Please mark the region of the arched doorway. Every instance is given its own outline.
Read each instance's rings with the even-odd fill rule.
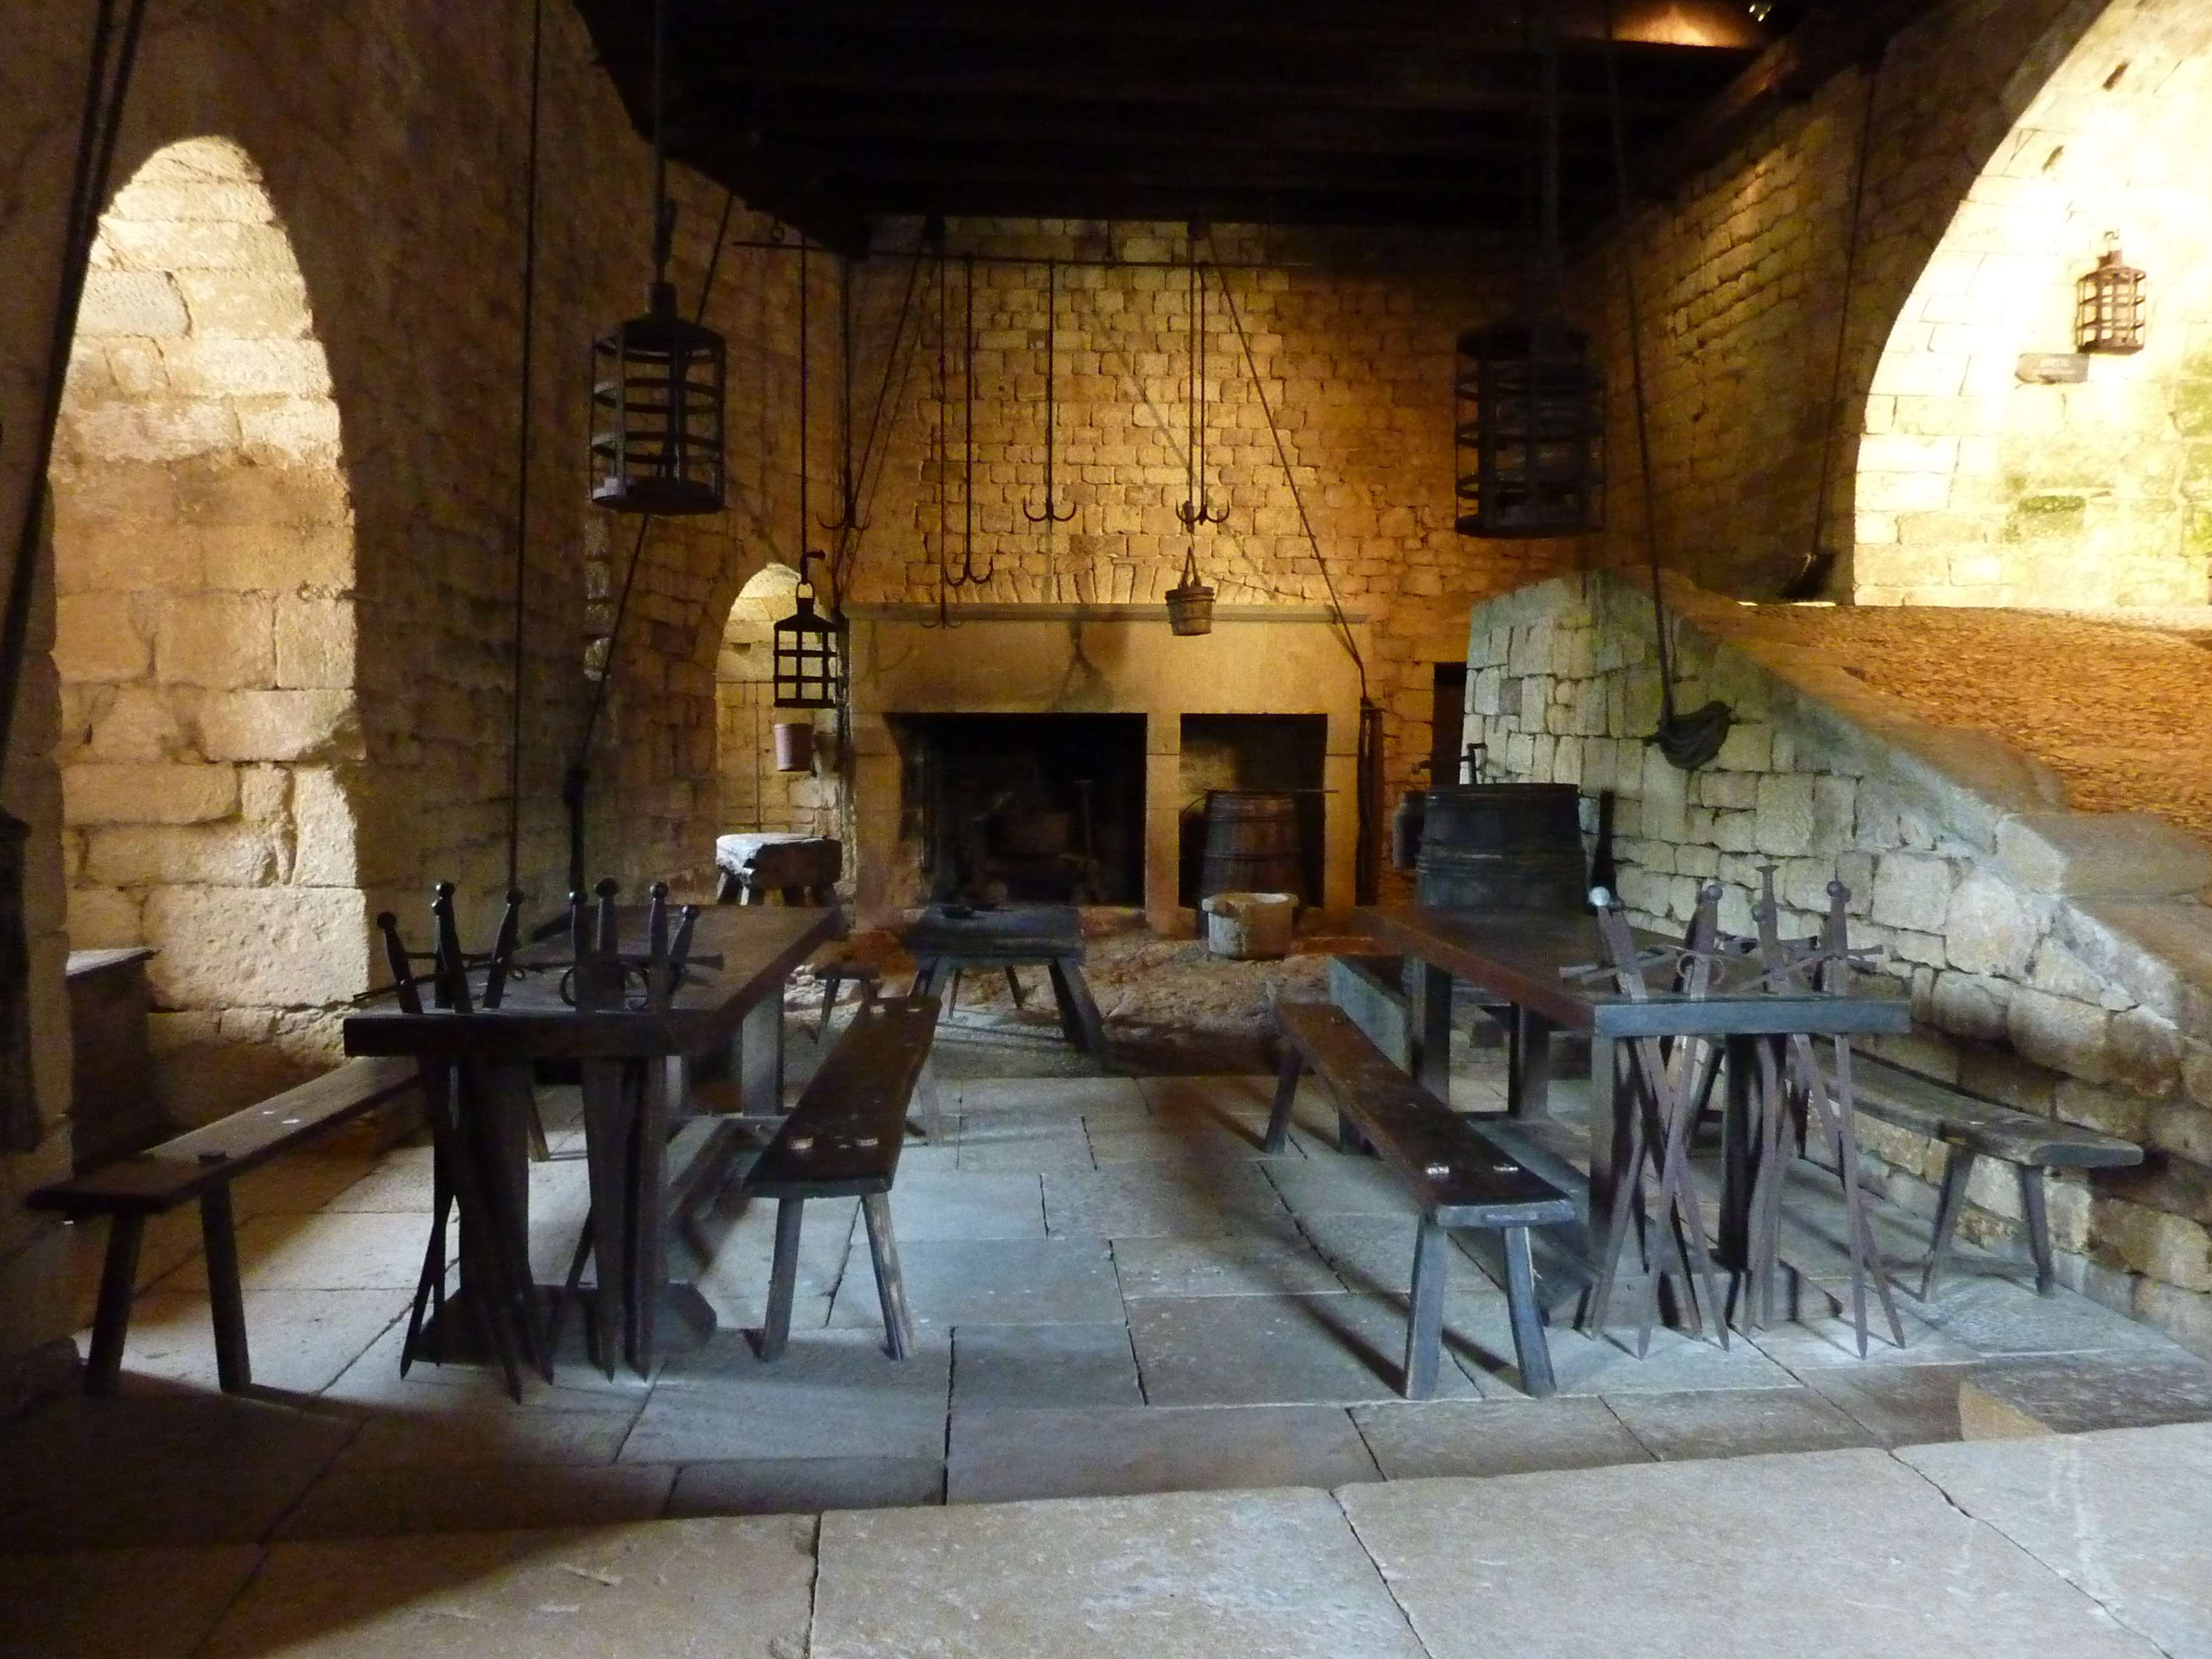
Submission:
[[[299,265],[257,170],[242,149],[221,138],[192,138],[158,151],[117,194],[101,219],[70,367],[52,466],[66,872],[72,947],[155,946],[156,1091],[172,1116],[189,1121],[224,1112],[334,1056],[336,1008],[367,986],[367,929],[357,874],[350,773],[362,756],[355,690],[354,535],[337,410]]]
[[[2115,0],[2033,95],[1963,202],[1892,330],[1872,383],[1858,465],[1853,594],[1858,603],[2109,609],[2202,606],[2212,595],[2212,191],[2202,161],[2212,137],[2212,3]],[[2096,264],[2108,233],[2149,276],[2148,340],[2136,356],[2073,356],[2075,280]]]
[[[717,763],[722,831],[786,831],[837,836],[837,776],[831,759],[821,751],[805,771],[780,772],[776,768],[774,726],[779,722],[811,721],[821,737],[828,721],[799,710],[776,710],[773,702],[773,624],[792,613],[800,574],[786,565],[770,562],[747,580],[732,605],[718,653],[716,673]]]

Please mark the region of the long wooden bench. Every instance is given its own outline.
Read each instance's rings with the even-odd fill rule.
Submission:
[[[1340,1112],[1407,1186],[1420,1214],[1413,1264],[1403,1381],[1406,1398],[1432,1396],[1441,1361],[1442,1313],[1450,1230],[1497,1230],[1504,1238],[1510,1320],[1523,1388],[1530,1395],[1549,1395],[1556,1387],[1534,1279],[1529,1228],[1576,1220],[1579,1206],[1571,1195],[1507,1152],[1393,1063],[1342,1010],[1328,1004],[1279,1004],[1275,1014],[1284,1048],[1279,1085],[1263,1147],[1273,1153],[1284,1149],[1300,1076],[1309,1068],[1321,1080]]]
[[[2115,1136],[2021,1110],[1870,1056],[1853,1055],[1852,1070],[1854,1108],[1866,1115],[1943,1143],[1948,1153],[1921,1291],[1922,1300],[1934,1292],[1964,1204],[1968,1181],[1978,1158],[1990,1157],[2014,1165],[2039,1294],[2050,1294],[2056,1279],[2043,1180],[2050,1170],[2124,1167],[2142,1162],[2141,1147]]]
[[[894,1358],[908,1358],[914,1346],[913,1327],[898,1261],[888,1200],[902,1148],[910,1105],[920,1092],[929,1132],[934,1136],[939,1109],[929,1059],[941,1004],[934,996],[879,1000],[860,1009],[766,1148],[743,1179],[742,1192],[779,1202],[769,1301],[759,1352],[765,1360],[779,1358],[787,1345],[795,1289],[804,1204],[811,1198],[859,1196],[866,1228],[890,1352]]]
[[[26,1203],[82,1221],[105,1215],[111,1221],[85,1376],[87,1394],[112,1395],[118,1384],[146,1219],[197,1200],[199,1206],[219,1382],[223,1391],[240,1392],[252,1382],[229,1185],[242,1175],[413,1090],[420,1082],[417,1062],[402,1056],[353,1059],[326,1074],[149,1150],[32,1192]]]

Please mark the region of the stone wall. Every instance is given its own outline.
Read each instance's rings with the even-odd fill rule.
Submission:
[[[1429,754],[1434,663],[1457,661],[1470,603],[1567,567],[1568,544],[1471,541],[1454,531],[1451,385],[1456,334],[1509,305],[1510,268],[1460,239],[1212,228],[1210,256],[1241,267],[1226,273],[1258,381],[1217,285],[1206,298],[1207,501],[1228,519],[1198,533],[1198,566],[1224,605],[1308,607],[1331,594],[1298,514],[1302,498],[1339,601],[1365,616],[1367,690],[1384,711],[1385,779],[1403,788]],[[911,362],[896,376],[864,535],[853,550],[847,598],[860,603],[936,602],[941,553],[963,571],[964,253],[1035,261],[975,265],[975,572],[988,580],[950,590],[953,604],[1157,605],[1180,579],[1187,539],[1175,512],[1186,495],[1189,291],[1182,226],[953,221],[947,228],[949,428],[939,463],[936,274],[926,265],[909,328]],[[911,267],[902,258],[863,266],[857,289],[872,397]],[[1048,258],[1132,262],[1057,268],[1057,507],[1074,515],[1062,525],[1030,520],[1044,502]],[[890,250],[916,247],[919,229],[902,226],[879,239]],[[1267,422],[1271,409],[1297,484],[1295,497]],[[940,464],[951,534],[939,548]],[[1249,705],[1248,688],[1224,689],[1223,708]]]
[[[2057,775],[1993,732],[1935,726],[1904,700],[1870,690],[1835,652],[1809,647],[1799,607],[1748,607],[1672,580],[1667,592],[1681,708],[1725,699],[1738,720],[1714,763],[1692,775],[1675,770],[1645,741],[1661,712],[1650,594],[1605,574],[1543,583],[1476,609],[1469,648],[1469,723],[1504,776],[1613,792],[1620,893],[1638,921],[1680,931],[1705,881],[1723,884],[1723,927],[1746,931],[1762,866],[1774,865],[1787,927],[1812,931],[1834,878],[1850,886],[1853,943],[1881,946],[1885,969],[1910,988],[1917,1031],[1885,1044],[1898,1059],[2026,1109],[2138,1139],[2150,1153],[2143,1169],[2054,1180],[2051,1210],[2065,1278],[2077,1287],[2212,1351],[2212,910],[2199,897],[2212,883],[2212,849],[2147,812],[2070,812]],[[1861,1131],[1878,1186],[1910,1209],[1932,1213],[1941,1148],[1868,1122]],[[2017,1224],[2017,1197],[2004,1168],[1978,1170],[1966,1230],[1986,1238]]]
[[[1855,592],[1859,603],[2154,606],[2205,603],[2212,548],[2212,231],[2202,160],[2212,133],[2212,5],[2122,0],[2106,10],[2026,109],[1972,187],[1891,331],[1874,380],[1860,455]],[[2083,384],[2022,382],[2021,356],[2073,351],[2075,280],[2096,264],[2106,234],[2116,233],[2130,264],[2148,271],[2146,348],[2137,356],[2091,357]]]

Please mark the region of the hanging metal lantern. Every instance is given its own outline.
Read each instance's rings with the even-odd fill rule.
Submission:
[[[651,285],[648,313],[627,320],[594,342],[592,388],[593,501],[616,511],[672,516],[719,512],[725,505],[725,427],[726,348],[720,335],[678,315],[672,283],[658,280]]]
[[[806,573],[818,554],[809,552],[802,556],[801,580],[795,594],[795,613],[775,624],[773,631],[773,683],[775,708],[836,708],[841,690],[843,652],[840,624],[816,613],[814,588]]]
[[[2078,279],[2075,328],[2076,349],[2081,353],[2125,355],[2140,351],[2144,344],[2145,320],[2144,271],[2124,264],[2116,233],[2107,233],[2099,264]]]
[[[1602,374],[1588,362],[1588,337],[1558,322],[1519,320],[1468,331],[1460,337],[1455,392],[1457,529],[1463,535],[1498,538],[1531,538],[1572,534],[1600,528],[1603,524],[1604,448]]]

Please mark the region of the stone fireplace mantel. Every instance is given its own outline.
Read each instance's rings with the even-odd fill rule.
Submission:
[[[1188,933],[1196,917],[1178,903],[1184,715],[1318,715],[1327,717],[1322,910],[1340,913],[1354,902],[1359,676],[1326,607],[1218,606],[1213,634],[1174,636],[1160,605],[977,605],[954,607],[951,627],[940,626],[935,606],[907,604],[848,606],[854,764],[856,908],[862,926],[882,926],[922,901],[912,847],[902,845],[907,806],[896,716],[968,714],[1128,714],[1146,716],[1145,908],[1148,922],[1164,933]],[[1362,614],[1345,617],[1364,651],[1370,646]]]

